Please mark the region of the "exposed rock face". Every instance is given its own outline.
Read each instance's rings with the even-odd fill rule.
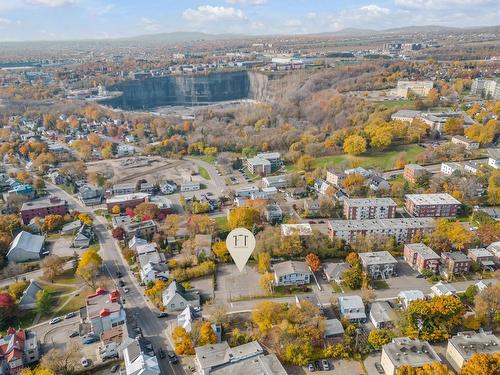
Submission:
[[[187,106],[208,104],[223,101],[253,98],[260,100],[265,98],[267,87],[267,77],[257,73],[242,71],[238,72],[216,73],[159,77],[154,77],[141,80],[131,80],[122,82],[108,88],[109,91],[121,91],[122,95],[109,99],[102,100],[101,103],[107,105],[128,110],[150,109],[158,107],[172,105]]]

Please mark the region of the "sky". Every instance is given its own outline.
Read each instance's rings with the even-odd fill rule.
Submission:
[[[422,25],[438,25],[460,27],[500,25],[500,0],[383,0],[379,1],[361,0],[155,0],[0,0],[0,41],[81,39],[96,38],[113,38],[178,31],[197,31],[209,33],[233,33],[253,35],[282,34],[296,34],[338,31],[345,28],[382,29],[405,26]]]

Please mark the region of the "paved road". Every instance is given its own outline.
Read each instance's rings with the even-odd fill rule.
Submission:
[[[148,302],[136,280],[122,256],[120,251],[115,241],[110,234],[108,229],[106,220],[100,216],[95,216],[91,208],[85,207],[75,198],[53,184],[47,183],[47,190],[49,194],[58,196],[67,200],[70,208],[89,213],[94,219],[94,230],[100,245],[100,254],[103,260],[103,266],[105,270],[117,285],[118,280],[115,275],[119,270],[124,276],[122,278],[129,290],[128,294],[122,294],[125,299],[125,306],[127,313],[127,317],[133,320],[142,331],[144,335],[152,342],[155,349],[162,347],[167,349],[172,350],[167,341],[166,330],[168,322],[164,319],[158,319],[156,315],[158,311],[152,306]],[[172,365],[166,360],[159,360],[162,374],[172,374],[177,375],[185,373],[181,365]]]
[[[188,160],[200,167],[202,167],[207,170],[212,182],[214,183],[219,193],[223,190],[227,189],[227,187],[223,177],[218,174],[216,168],[211,164],[199,159],[188,157],[183,158],[187,160]]]

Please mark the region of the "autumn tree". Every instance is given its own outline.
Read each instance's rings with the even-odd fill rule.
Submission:
[[[135,216],[144,220],[149,219],[153,219],[157,217],[159,213],[159,209],[157,205],[153,203],[145,202],[139,204],[139,205],[135,207],[134,212]]]
[[[42,227],[42,230],[48,232],[52,232],[58,229],[62,226],[63,222],[63,217],[60,215],[54,214],[50,214],[46,216],[45,216]]]
[[[271,257],[269,253],[265,252],[260,252],[257,256],[257,269],[259,273],[264,273],[268,271],[270,267],[271,263],[270,264]]]
[[[211,326],[211,322],[204,322],[201,326],[199,331],[199,335],[197,343],[198,346],[201,346],[209,344],[213,344],[217,342],[217,337]]]
[[[219,260],[224,262],[229,261],[230,258],[228,250],[225,241],[216,241],[212,246],[212,250],[215,255]]]
[[[450,371],[446,365],[442,363],[437,362],[428,363],[424,364],[421,368],[415,367],[410,366],[405,364],[399,367],[396,371],[396,375],[454,375],[453,371]]]
[[[309,253],[305,258],[305,260],[306,262],[313,272],[319,271],[321,264],[319,257],[315,254],[313,253]]]
[[[29,368],[23,369],[20,373],[20,375],[54,375],[56,374],[52,371],[48,369],[44,368],[40,366],[38,366],[33,369]]]
[[[113,238],[114,238],[118,240],[123,240],[124,238],[125,232],[123,228],[121,227],[115,227],[117,228],[113,228],[112,233],[111,231]]]
[[[450,247],[452,247],[458,250],[462,250],[468,247],[472,242],[474,237],[473,233],[468,230],[458,221],[452,221],[445,219],[438,219],[436,222],[436,226],[430,238],[431,242],[430,247],[442,251],[448,251]]]
[[[79,341],[69,341],[66,345],[64,349],[51,349],[41,357],[40,365],[44,368],[56,374],[74,374],[80,365],[82,346]]]
[[[41,290],[36,293],[36,297],[35,308],[37,312],[43,316],[44,315],[50,312],[52,305],[53,292],[47,289],[42,289],[44,290]]]
[[[177,355],[194,355],[194,344],[192,339],[188,332],[182,327],[176,326],[172,333],[172,337],[174,344],[174,349]]]
[[[9,284],[8,289],[9,293],[16,299],[19,299],[22,295],[24,291],[28,286],[29,284],[28,282],[23,280],[24,281],[20,281]]]
[[[114,205],[111,210],[111,213],[115,215],[117,215],[121,213],[121,209],[119,205]]]
[[[77,267],[76,274],[88,285],[95,290],[96,281],[102,264],[102,259],[98,254],[97,250],[93,249],[88,249],[82,253]]]
[[[262,301],[255,305],[251,315],[252,321],[257,327],[261,333],[266,333],[276,324],[280,321],[282,311],[282,307],[280,304],[269,301]]]
[[[451,117],[446,120],[443,129],[447,134],[452,135],[463,135],[464,133],[464,118]]]
[[[474,297],[474,301],[476,314],[484,319],[488,325],[495,323],[497,324],[500,323],[500,282],[497,282],[489,286]]]
[[[367,144],[366,139],[359,135],[351,135],[344,140],[343,147],[344,152],[350,155],[359,155],[365,152],[367,148]]]
[[[40,263],[40,267],[43,273],[43,278],[52,282],[53,282],[54,278],[62,274],[64,271],[65,260],[63,258],[56,255],[49,255],[43,259]]]
[[[78,215],[78,219],[82,222],[82,224],[89,226],[92,226],[93,224],[93,220],[91,216],[87,213],[81,213]]]
[[[375,131],[371,138],[370,145],[370,146],[375,149],[380,151],[383,150],[387,149],[392,143],[392,136],[391,131],[389,131],[385,128],[380,128]]]
[[[390,342],[391,342],[393,336],[391,332],[389,330],[381,329],[371,330],[368,336],[368,342],[373,348],[377,350],[383,348],[381,347]]]
[[[346,177],[342,183],[342,186],[347,192],[350,196],[358,196],[365,195],[368,189],[367,184],[367,179],[359,174],[351,174]]]
[[[265,272],[264,274],[260,276],[259,280],[259,284],[262,288],[262,289],[272,292],[273,282],[274,282],[274,278],[273,274],[269,272]]]
[[[342,284],[345,285],[351,289],[360,289],[362,285],[363,277],[363,273],[361,268],[361,264],[359,262],[354,264],[342,274]]]
[[[177,234],[179,227],[179,225],[182,219],[180,215],[175,214],[171,214],[166,217],[161,227],[161,229],[165,232],[167,236],[175,237]]]
[[[239,227],[243,227],[248,229],[252,229],[252,227],[260,222],[260,212],[257,208],[251,207],[237,207],[239,208],[232,209],[229,214],[229,218],[228,222],[231,229],[234,229]]]
[[[487,353],[474,353],[468,361],[464,364],[459,373],[461,375],[491,375],[500,373],[500,353],[495,353],[491,354]]]
[[[360,260],[359,254],[355,252],[351,252],[346,256],[345,261],[348,263],[352,266],[356,264],[359,264]]]
[[[308,171],[312,170],[314,163],[315,159],[311,156],[306,154],[299,157],[299,158],[296,162],[296,166],[298,170],[303,170]]]
[[[217,225],[215,221],[206,215],[190,215],[187,221],[187,227],[189,234],[193,236],[196,234],[214,234],[216,230]]]
[[[9,327],[13,323],[15,318],[17,314],[17,307],[16,302],[12,295],[6,292],[0,292],[0,329],[5,329]]]

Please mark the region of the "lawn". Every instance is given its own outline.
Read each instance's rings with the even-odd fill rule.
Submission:
[[[221,231],[225,231],[229,232],[230,230],[227,218],[226,216],[215,217],[215,221],[217,225],[217,226]]]
[[[415,161],[415,157],[420,153],[424,151],[424,149],[417,145],[399,145],[385,151],[370,152],[365,155],[357,156],[352,156],[344,154],[342,155],[335,155],[316,158],[313,165],[314,168],[323,168],[332,166],[346,161],[357,164],[362,167],[378,167],[384,170],[389,170],[393,169],[395,161],[398,159],[401,153],[405,153],[406,161],[410,163]]]
[[[194,158],[199,159],[206,162],[210,164],[215,164],[216,158],[215,156],[199,155],[197,156],[191,156]]]
[[[211,179],[209,174],[207,170],[204,168],[200,166],[198,168],[198,172],[200,176],[207,180],[209,180]]]
[[[389,109],[394,109],[398,108],[405,109],[414,109],[415,107],[415,101],[413,100],[406,100],[402,99],[404,100],[392,100],[378,101],[379,106],[383,106]]]
[[[374,280],[373,279],[372,284],[375,290],[376,289],[388,289],[389,287],[388,283],[384,280]]]

